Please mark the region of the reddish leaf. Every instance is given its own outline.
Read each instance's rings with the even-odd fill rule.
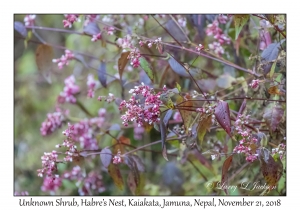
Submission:
[[[14,24],[14,29],[17,31],[25,38],[27,37],[27,30],[23,23],[18,21],[15,21]]]
[[[140,174],[136,163],[134,159],[131,154],[124,156],[124,162],[130,169],[133,174],[134,184],[135,182],[136,186],[138,186],[140,181]]]
[[[139,156],[135,155],[131,155],[131,156],[135,163],[137,167],[138,171],[143,172],[145,172],[145,168],[144,164],[140,158]]]
[[[118,140],[119,142],[119,144],[117,144],[114,148],[114,153],[118,153],[119,149],[122,154],[125,152],[125,148],[126,146],[124,144],[130,145],[131,144],[130,139],[123,136],[120,136]],[[118,143],[115,139],[113,142],[113,144],[114,144]]]
[[[219,101],[219,102],[216,108],[215,109],[215,113],[216,119],[222,128],[226,131],[229,136],[231,136],[231,126],[230,113],[228,103],[224,101]]]
[[[259,158],[261,165],[261,170],[264,177],[268,186],[269,186],[269,190],[271,190],[275,188],[278,182],[281,177],[283,169],[283,166],[279,157],[277,161],[276,162],[270,154],[267,149],[264,148],[260,150],[260,153]]]
[[[127,178],[127,183],[130,190],[133,195],[141,195],[143,188],[145,184],[145,178],[143,174],[140,174],[140,182],[137,186],[134,180],[134,174],[130,171]]]
[[[129,54],[131,53],[129,52],[124,52],[120,55],[122,56],[118,59],[118,69],[120,77],[121,80],[122,76],[122,75],[125,67],[128,61],[128,59],[127,59]]]
[[[103,165],[103,166],[107,168],[110,164],[112,159],[112,153],[110,149],[106,148],[104,148],[100,153],[100,158]]]
[[[201,144],[203,140],[206,133],[206,131],[210,131],[210,128],[212,124],[212,115],[210,115],[202,114],[199,119],[199,122],[197,128],[198,138]]]
[[[278,57],[280,45],[285,41],[283,39],[281,42],[277,43],[273,43],[269,45],[268,46],[262,53],[261,55],[262,59],[264,66],[263,64],[264,73],[265,75],[269,73],[271,69],[273,61]]]
[[[272,131],[275,131],[277,128],[283,116],[284,112],[283,108],[278,104],[272,104],[268,107],[267,107],[263,116],[263,117],[266,121],[267,125],[269,126]]]
[[[224,161],[222,169],[222,174],[221,185],[225,184],[229,184],[227,183],[228,181],[228,170],[231,165],[232,161],[233,155],[231,155]],[[228,194],[227,187],[226,189],[225,187],[224,191],[227,195]]]
[[[98,79],[100,82],[102,86],[106,88],[107,86],[107,79],[106,68],[106,64],[103,62],[101,62],[99,67],[97,71],[98,75]]]
[[[114,182],[115,185],[121,190],[123,190],[124,186],[124,184],[122,176],[120,171],[117,165],[111,163],[108,167],[108,172],[112,178]]]

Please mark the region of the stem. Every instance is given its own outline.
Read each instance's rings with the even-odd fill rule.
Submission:
[[[241,100],[245,99],[254,100],[263,100],[268,101],[281,102],[286,103],[286,101],[284,100],[279,100],[267,99],[259,98],[245,97],[234,97],[236,98],[223,99],[224,101],[229,100]]]
[[[162,140],[157,140],[159,141],[152,142],[150,143],[139,147],[124,154],[122,155],[124,156],[137,151],[149,146],[157,144],[162,142]],[[180,140],[186,137],[187,136],[181,136],[181,137],[166,139],[166,141],[176,140]]]
[[[82,110],[83,111],[90,117],[94,117],[93,116],[86,108],[87,107],[83,107],[85,106],[78,100],[76,100],[76,105],[78,105]]]
[[[188,159],[188,161],[199,173],[204,179],[207,183],[208,180],[204,174],[198,169],[190,159]]]

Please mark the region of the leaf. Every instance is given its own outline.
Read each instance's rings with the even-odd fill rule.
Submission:
[[[264,73],[266,76],[270,71],[272,66],[272,62],[278,57],[280,45],[286,40],[282,40],[282,41],[277,43],[273,43],[269,45],[268,46],[262,53],[261,55],[263,63],[263,67]]]
[[[212,124],[212,115],[210,115],[202,114],[199,119],[199,122],[197,128],[197,130],[198,138],[201,144],[203,140],[206,133],[206,131],[210,131],[210,128]]]
[[[227,184],[228,180],[228,170],[231,165],[232,161],[233,155],[230,155],[224,162],[222,168],[222,175],[221,184],[223,187],[224,183],[226,185],[230,184],[228,182]],[[224,192],[228,195],[228,193],[227,188],[224,188]]]
[[[270,74],[269,73],[270,78],[272,78],[274,74],[276,65],[276,61],[275,63],[274,61],[271,67]]]
[[[172,70],[179,75],[185,77],[190,77],[190,76],[187,72],[185,68],[179,63],[171,56],[170,57],[168,60],[168,62]]]
[[[248,22],[250,15],[234,15],[235,32],[235,39],[236,41],[244,25]]]
[[[143,172],[145,172],[145,166],[140,157],[139,156],[130,154],[131,157],[134,161],[137,167],[138,171]]]
[[[231,135],[231,126],[230,113],[228,103],[224,101],[220,100],[216,108],[215,109],[215,113],[216,119],[220,125],[226,132],[230,137]]]
[[[269,190],[275,189],[276,186],[282,175],[283,169],[283,167],[280,157],[276,162],[270,154],[270,153],[265,151],[268,149],[262,148],[261,150],[260,148],[259,158],[261,165],[261,170],[263,175],[266,182],[269,187]]]
[[[53,65],[53,61],[52,63],[53,57],[53,48],[50,46],[45,44],[41,44],[37,47],[35,55],[36,61],[36,62],[38,69],[44,77],[49,83],[51,83],[51,79],[50,75]]]
[[[131,173],[133,173],[133,177],[135,185],[138,186],[140,181],[140,174],[135,161],[131,154],[124,156],[124,162],[130,169]]]
[[[25,38],[27,37],[27,30],[23,23],[18,21],[15,21],[14,24],[14,29],[19,33]]]
[[[175,22],[171,19],[165,24],[166,28],[169,32],[177,41],[182,42],[188,41],[184,33]]]
[[[272,86],[274,87],[270,87],[268,90],[268,93],[272,95],[282,95],[282,93],[279,89],[278,86]]]
[[[100,82],[102,86],[106,88],[107,86],[107,80],[106,67],[106,63],[102,62],[101,62],[99,67],[97,71],[98,75],[98,79]]]
[[[180,114],[183,120],[184,125],[186,133],[187,134],[191,131],[192,125],[192,124],[194,121],[193,111],[185,110],[182,109],[188,109],[188,107],[192,107],[193,105],[193,101],[188,101],[193,98],[188,94],[186,94],[186,96],[184,98],[181,96],[180,95],[177,99],[177,104],[181,103],[183,104],[180,105],[178,106]],[[184,108],[180,108],[180,106],[184,106]],[[188,102],[182,103],[185,101],[187,101]]]
[[[120,125],[118,124],[113,124],[113,126],[112,124],[108,130],[110,131],[113,130],[120,131],[121,129]]]
[[[145,178],[144,174],[140,174],[140,182],[137,186],[134,180],[134,174],[130,171],[127,178],[127,183],[130,190],[133,195],[141,195],[142,191],[143,187],[144,189],[145,183]]]
[[[171,109],[169,109],[166,113],[163,119],[163,121],[166,127],[167,127],[167,125],[169,121],[172,116],[173,110]]]
[[[218,86],[221,88],[228,88],[232,86],[232,82],[235,82],[236,80],[235,78],[230,75],[226,73],[222,75],[216,80],[218,81],[216,81]]]
[[[141,68],[144,70],[152,82],[154,81],[154,77],[152,68],[148,62],[144,57],[140,57],[139,60]]]
[[[180,94],[181,90],[181,87],[176,81],[176,87]]]
[[[164,158],[168,161],[167,157],[166,144],[165,145],[167,134],[167,129],[165,124],[161,119],[160,124],[160,131],[161,135],[162,147],[162,154]]]
[[[97,23],[93,22],[90,22],[89,24],[85,26],[83,30],[85,34],[89,35],[93,36],[91,35],[96,35],[100,33],[100,29]]]
[[[117,165],[111,163],[108,167],[108,172],[112,178],[114,182],[114,184],[119,188],[117,189],[123,190],[124,188],[124,184],[122,176],[120,171]]]
[[[112,159],[112,153],[110,149],[106,148],[104,148],[100,153],[100,158],[103,165],[103,166],[107,168],[110,164]]]
[[[281,105],[277,104],[271,104],[265,109],[265,113],[264,113],[263,117],[268,125],[272,131],[275,131],[277,128],[283,116],[284,112],[284,111]]]
[[[167,93],[162,93],[160,96],[160,100],[162,101],[164,105],[170,109],[174,109],[174,104],[172,100],[171,101],[171,97],[169,93],[170,92],[165,92]]]
[[[122,136],[120,136],[118,140],[121,143],[117,144],[119,143],[115,140],[114,139],[113,144],[116,144],[114,148],[114,153],[118,153],[118,151],[120,151],[122,155],[125,151],[125,147],[126,147],[124,144],[130,145],[131,143],[129,138]]]
[[[122,79],[122,75],[125,67],[128,61],[128,55],[130,54],[129,50],[128,52],[124,52],[122,53],[120,58],[118,60],[118,69],[120,77],[120,79]]]

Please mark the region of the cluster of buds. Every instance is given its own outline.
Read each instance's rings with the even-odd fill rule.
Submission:
[[[139,43],[140,47],[144,46],[146,43],[149,49],[150,48],[154,45],[156,45],[156,50],[157,48],[160,54],[164,53],[161,51],[163,51],[162,48],[162,38],[160,37],[154,40],[155,41],[151,40],[145,40],[147,41],[140,40]]]
[[[257,78],[257,80],[252,80],[252,81],[249,85],[252,89],[256,89],[259,85],[259,81],[260,82]]]
[[[65,66],[69,65],[69,61],[74,59],[74,54],[69,50],[65,50],[65,54],[60,57],[62,58],[53,59],[52,62],[54,63],[58,63],[58,68],[61,69]]]
[[[26,15],[24,19],[25,26],[34,26],[36,15]]]
[[[75,84],[76,80],[74,76],[75,75],[72,75],[65,79],[64,84],[65,82],[65,88],[64,86],[63,92],[61,92],[57,99],[58,103],[62,104],[66,102],[71,103],[76,103],[76,99],[74,95],[80,92],[80,87]]]
[[[133,45],[134,47],[134,44],[132,38],[128,33],[124,38],[119,38],[117,41],[117,43],[121,48],[126,49],[134,49]]]
[[[52,152],[48,153],[45,152],[43,156],[41,157],[42,163],[42,169],[39,169],[37,170],[38,174],[39,177],[43,177],[45,174],[47,177],[51,177],[53,179],[54,179],[58,176],[54,173],[57,172],[57,163],[59,162],[57,158],[58,158],[58,156],[57,152],[53,150]]]
[[[64,116],[62,112],[58,111],[53,113],[49,113],[47,114],[47,118],[42,124],[40,130],[41,134],[44,136],[48,135],[52,133],[57,129],[60,128],[64,119]]]
[[[140,64],[139,58],[141,57],[140,53],[137,49],[133,49],[135,50],[132,50],[128,56],[128,58],[126,58],[131,60],[130,64],[135,68],[138,68]]]
[[[214,50],[215,53],[219,55],[224,54],[224,50],[222,46],[224,44],[229,44],[230,42],[230,38],[226,36],[221,28],[219,28],[219,21],[222,23],[226,22],[224,17],[226,17],[223,14],[221,18],[219,15],[219,18],[213,21],[214,22],[208,25],[207,26],[206,32],[207,36],[213,36],[213,38],[217,41],[215,41],[211,44],[208,45],[211,50]]]
[[[92,35],[92,37],[91,41],[94,42],[95,42],[101,39],[102,35],[101,37],[101,32],[100,32],[97,34]]]
[[[109,92],[108,96],[98,96],[98,99],[96,100],[100,101],[104,101],[110,103],[114,101],[115,101],[115,99],[114,94],[110,93]]]
[[[111,26],[109,27],[104,27],[103,30],[109,35],[113,35],[115,30],[115,28]]]
[[[196,50],[198,52],[199,52],[203,50],[204,50],[204,46],[201,44],[199,44],[199,48],[197,45]]]
[[[160,118],[160,109],[159,109],[162,102],[160,99],[160,92],[156,94],[153,89],[148,86],[144,85],[144,83],[143,83],[139,86],[135,86],[135,88],[130,90],[129,92],[130,94],[131,92],[132,96],[128,101],[122,101],[119,107],[120,111],[124,108],[128,109],[127,110],[125,114],[121,116],[124,125],[128,127],[128,122],[136,121],[135,122],[139,125],[137,126],[142,126],[144,122],[149,123],[147,124],[152,124],[156,122],[159,122]]]
[[[122,163],[121,153],[119,149],[117,155],[116,154],[113,158],[113,164],[117,164]]]
[[[99,81],[94,79],[94,76],[91,74],[89,74],[87,78],[88,94],[87,96],[90,98],[93,98],[94,97],[94,93],[95,91],[100,85]]]
[[[251,162],[252,162],[258,159],[258,155],[256,149],[258,146],[257,147],[258,140],[257,138],[253,136],[251,132],[246,126],[249,122],[250,115],[239,115],[236,120],[234,126],[235,124],[235,129],[240,136],[241,134],[242,139],[239,141],[239,145],[238,145],[234,148],[233,152],[238,153],[244,153],[246,157],[246,161]]]
[[[67,14],[65,15],[64,15],[66,19],[64,21],[63,19],[63,24],[65,28],[67,27],[71,28],[74,22],[80,22],[79,15],[77,14]]]

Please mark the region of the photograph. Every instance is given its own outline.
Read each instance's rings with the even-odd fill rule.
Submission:
[[[274,196],[274,200],[261,203],[248,200],[259,206],[281,206],[282,202],[277,196],[286,196],[287,153],[286,58],[287,14],[227,14],[117,14],[29,14],[15,13],[13,17],[14,30],[13,37],[13,101],[14,105],[13,122],[13,196],[18,198],[18,206],[44,205],[20,196],[56,196],[53,205],[115,206],[158,206],[162,208],[173,206],[226,206],[228,201],[222,196],[241,196],[239,204],[249,206],[242,196]],[[136,199],[103,199],[99,196],[131,196]],[[158,196],[183,196],[177,200],[154,200]],[[77,200],[64,200],[64,196],[96,196]],[[203,196],[208,201],[195,197],[191,200],[184,200],[184,196]]]

